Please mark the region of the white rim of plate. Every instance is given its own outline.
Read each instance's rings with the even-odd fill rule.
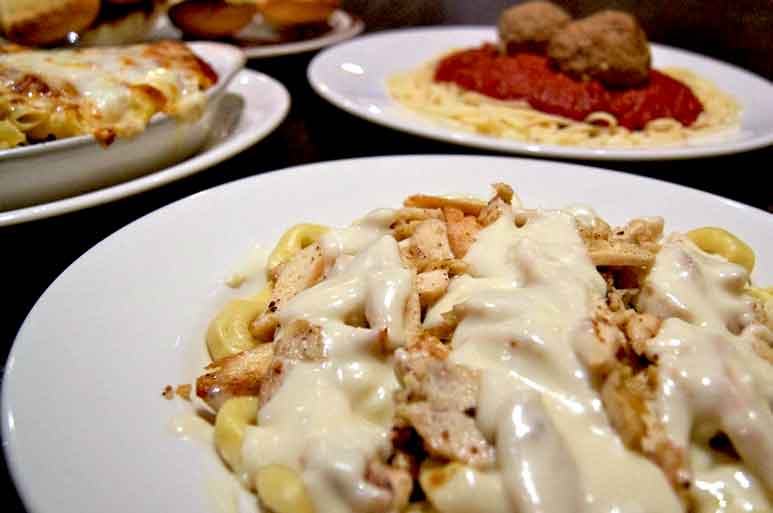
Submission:
[[[622,179],[632,187],[647,184],[649,189],[659,187],[671,192],[690,197],[694,200],[702,199],[722,203],[727,207],[737,210],[741,217],[753,216],[766,222],[770,221],[769,217],[764,216],[765,212],[744,204],[702,191],[656,179],[627,174],[579,164],[551,162],[542,160],[493,156],[435,155],[403,155],[397,156],[358,158],[322,162],[291,167],[230,182],[184,198],[156,210],[123,227],[96,244],[73,263],[52,283],[35,304],[22,325],[10,351],[3,377],[1,404],[3,447],[9,470],[20,495],[28,507],[40,506],[31,496],[31,486],[29,481],[19,481],[22,464],[18,451],[9,434],[14,429],[8,383],[19,386],[14,377],[9,380],[9,373],[18,372],[16,354],[21,346],[19,335],[31,326],[33,313],[40,307],[44,299],[55,291],[67,274],[72,272],[87,259],[118,238],[135,234],[154,217],[174,215],[197,201],[204,201],[207,194],[230,194],[244,187],[247,182],[260,182],[269,188],[277,185],[277,181],[295,175],[294,182],[308,174],[319,174],[326,168],[338,166],[349,167],[346,173],[351,174],[351,169],[356,169],[359,176],[361,169],[367,170],[381,163],[407,161],[419,166],[430,161],[447,161],[452,160],[473,162],[494,161],[507,162],[517,174],[519,167],[561,166],[563,173],[575,173],[587,176],[599,174],[599,183],[591,184],[596,187],[603,184],[605,178],[618,185]],[[36,508],[31,511],[46,513]]]
[[[263,130],[250,130],[256,128],[256,124],[248,125],[238,137],[230,137],[182,162],[132,180],[90,192],[42,204],[6,211],[0,211],[0,227],[7,226],[47,218],[96,206],[153,189],[204,170],[232,157],[271,134],[284,119],[289,111],[291,100],[289,93],[281,83],[265,74],[245,68],[236,74],[226,88],[226,93],[238,93],[242,87],[241,80],[264,82],[283,98],[274,115],[265,120],[266,124]],[[250,103],[248,95],[245,99],[245,110],[249,109]]]
[[[331,16],[333,28],[328,32],[318,37],[302,41],[261,46],[247,46],[242,48],[247,58],[254,59],[274,57],[302,53],[320,49],[352,38],[363,32],[366,26],[362,19],[343,10],[337,9]],[[344,27],[339,28],[340,24]]]
[[[427,37],[441,32],[466,31],[481,31],[481,42],[491,38],[493,27],[478,25],[457,25],[410,28],[383,31],[358,37],[355,41],[345,43],[323,50],[312,59],[307,70],[307,78],[314,91],[335,106],[353,115],[382,126],[441,142],[530,157],[541,157],[593,160],[627,161],[670,160],[701,158],[733,154],[766,147],[773,144],[773,130],[764,135],[731,143],[713,144],[701,144],[685,147],[622,148],[618,149],[600,148],[581,148],[568,146],[548,145],[495,138],[453,129],[439,125],[411,123],[409,117],[397,119],[373,113],[368,109],[358,105],[345,95],[333,90],[320,76],[320,70],[331,67],[329,60],[335,59],[337,52],[347,49],[349,45],[362,44],[374,39],[380,39],[409,34],[415,34]],[[773,83],[738,66],[683,49],[650,42],[651,47],[657,51],[666,51],[678,56],[701,60],[711,65],[767,85],[773,97]],[[380,84],[382,96],[378,99],[386,99],[395,107],[401,107],[388,96],[384,84]]]
[[[328,21],[332,27],[329,31],[317,37],[300,41],[249,46],[250,45],[239,45],[239,39],[235,37],[234,46],[241,49],[247,59],[261,59],[301,53],[317,50],[353,38],[365,30],[365,24],[362,19],[341,9],[336,9],[330,16]],[[155,23],[155,27],[150,34],[150,39],[169,38],[182,38],[182,32],[172,24],[168,17],[164,13]],[[258,13],[251,23],[256,23],[261,18]]]

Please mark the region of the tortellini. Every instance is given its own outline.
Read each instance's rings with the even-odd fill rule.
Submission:
[[[218,412],[215,420],[214,437],[216,447],[220,455],[233,471],[239,469],[241,462],[241,449],[244,433],[248,425],[253,425],[257,422],[258,401],[256,397],[235,397],[225,402]]]
[[[235,299],[228,303],[209,324],[206,340],[210,355],[214,361],[255,347],[258,342],[249,332],[249,326],[252,321],[265,311],[271,295],[270,285],[254,298],[244,299]]]
[[[290,228],[284,233],[269,257],[267,264],[267,269],[269,273],[283,263],[287,261],[295,254],[304,248],[316,242],[329,228],[321,225],[311,224],[299,224]]]
[[[703,227],[692,230],[687,233],[688,238],[702,250],[708,253],[717,254],[725,258],[729,261],[745,268],[749,273],[753,270],[755,263],[755,255],[753,250],[744,242],[731,233],[721,228],[711,227]]]
[[[315,513],[312,503],[300,475],[292,469],[283,465],[273,464],[259,468],[255,478],[255,483],[259,497],[263,504],[274,513]]]

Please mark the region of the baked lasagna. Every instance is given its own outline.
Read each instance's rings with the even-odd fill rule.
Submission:
[[[154,114],[163,113],[179,119],[194,119],[202,114],[206,102],[205,91],[216,83],[217,75],[209,65],[198,57],[184,43],[165,41],[124,47],[53,50],[31,50],[16,46],[0,47],[0,149],[82,135],[92,135],[103,145],[108,146],[118,137],[129,137],[143,131]]]

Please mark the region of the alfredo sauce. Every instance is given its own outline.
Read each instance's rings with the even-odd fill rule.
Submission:
[[[426,312],[424,328],[443,323],[443,314],[453,310],[459,321],[451,342],[450,361],[480,371],[480,390],[475,418],[478,428],[497,451],[494,466],[478,468],[455,464],[447,479],[426,493],[440,513],[663,513],[683,511],[683,505],[656,464],[626,448],[612,428],[580,354],[593,341],[592,306],[606,295],[606,284],[593,265],[577,232],[574,211],[538,211],[520,228],[510,210],[480,232],[465,258],[469,272],[453,279],[446,294]],[[290,369],[277,393],[259,412],[257,426],[247,428],[242,449],[243,470],[248,480],[264,465],[280,463],[300,472],[317,513],[390,512],[389,494],[365,480],[368,461],[387,453],[397,385],[389,350],[406,342],[405,306],[413,286],[414,273],[402,263],[398,243],[388,232],[395,212],[380,209],[351,227],[326,233],[321,240],[327,279],[294,297],[279,312],[282,326],[301,318],[321,327],[326,357],[322,362],[301,362]],[[665,243],[645,284],[637,307],[667,320],[647,350],[663,376],[654,408],[673,443],[687,451],[695,478],[696,511],[702,513],[770,511],[773,488],[773,372],[754,352],[753,341],[765,329],[753,322],[752,304],[742,292],[748,277],[739,267],[703,253],[685,239],[677,236]],[[708,445],[718,429],[726,433],[741,458],[722,457]]]

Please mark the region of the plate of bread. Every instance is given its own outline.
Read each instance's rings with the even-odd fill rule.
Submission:
[[[227,43],[240,47],[248,58],[261,58],[312,51],[352,38],[364,30],[364,24],[361,19],[341,9],[339,0],[0,0],[0,36],[16,44],[37,47],[66,46],[103,46],[128,44],[162,39],[213,40]]]
[[[27,46],[60,46],[64,44],[90,46],[118,45],[142,42],[150,35],[165,7],[164,0],[0,0],[0,25],[4,37],[12,42]]]
[[[364,30],[364,24],[361,19],[339,8],[340,0],[172,0],[166,16],[157,19],[155,36],[222,40],[241,47],[248,58],[261,58],[292,54],[315,50],[352,38]]]

